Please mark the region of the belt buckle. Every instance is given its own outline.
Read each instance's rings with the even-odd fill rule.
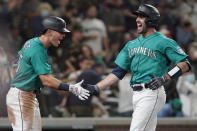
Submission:
[[[145,89],[145,84],[143,83],[139,84],[136,84],[132,85],[133,90],[136,91],[140,91],[144,89]]]

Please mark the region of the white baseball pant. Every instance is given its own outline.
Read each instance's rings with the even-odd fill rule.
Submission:
[[[130,130],[131,131],[155,131],[157,123],[157,115],[164,105],[166,100],[166,94],[163,86],[155,90],[153,90],[144,88],[143,90],[139,91],[134,91],[133,94],[133,106],[134,110],[131,123]]]
[[[6,99],[8,114],[9,119],[11,123],[13,130],[14,131],[40,131],[42,130],[41,125],[41,119],[39,107],[39,104],[36,98],[36,96],[32,91],[26,92],[28,91],[23,91],[15,87],[11,87],[7,95]]]

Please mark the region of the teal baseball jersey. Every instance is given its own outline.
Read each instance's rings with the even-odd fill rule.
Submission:
[[[43,86],[39,77],[39,75],[44,74],[49,74],[51,70],[51,67],[49,63],[48,58],[47,49],[45,49],[43,43],[39,40],[38,36],[27,41],[24,45],[22,49],[18,52],[19,58],[17,70],[16,74],[14,78],[11,83],[11,86],[16,87],[22,90],[28,91],[33,90],[39,90],[43,88]]]
[[[167,73],[169,67],[171,62],[174,64],[176,64],[188,56],[178,45],[175,41],[166,37],[160,33],[156,32],[144,38],[141,34],[137,39],[128,42],[118,55],[115,61],[115,63],[123,69],[129,71],[127,70],[131,70],[132,75],[130,83],[131,85],[135,84],[144,83],[150,80],[151,79],[149,75],[150,74],[154,75],[155,76],[161,76]]]

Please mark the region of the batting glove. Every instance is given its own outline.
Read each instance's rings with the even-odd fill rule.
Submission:
[[[152,79],[147,83],[146,84],[147,87],[153,90],[155,90],[162,86],[166,83],[167,83],[168,80],[167,79],[165,76],[158,77],[154,76],[151,74],[149,75]]]
[[[90,95],[94,95],[98,96],[99,94],[99,87],[96,85],[85,84],[82,86],[90,92]]]
[[[89,91],[83,88],[82,88],[81,84],[83,83],[83,79],[82,81],[73,85],[69,85],[69,92],[71,92],[75,95],[81,100],[85,100],[88,99],[89,95],[90,97]]]

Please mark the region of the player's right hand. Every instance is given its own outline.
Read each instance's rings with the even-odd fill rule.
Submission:
[[[89,91],[90,93],[90,95],[94,95],[98,96],[99,94],[99,87],[96,85],[87,84],[83,84],[83,87]]]
[[[85,100],[88,99],[89,95],[90,97],[90,92],[82,87],[81,85],[83,82],[83,80],[81,81],[80,82],[73,85],[70,85],[69,87],[69,91],[73,93],[74,95],[79,96],[77,97],[81,100]]]

